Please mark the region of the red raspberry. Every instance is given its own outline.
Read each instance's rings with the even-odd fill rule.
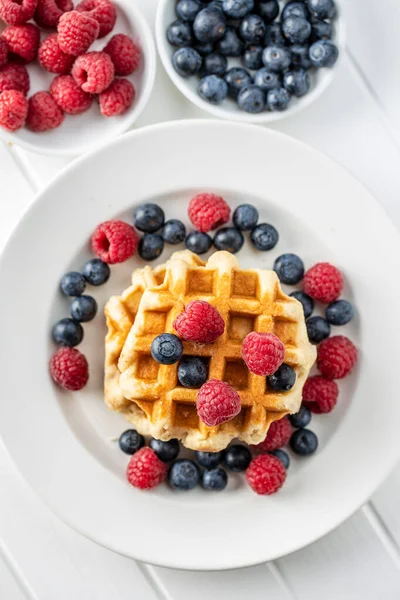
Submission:
[[[70,72],[75,59],[70,55],[63,52],[59,46],[57,39],[57,34],[51,34],[40,45],[38,53],[38,59],[41,66],[46,70],[52,73],[62,74],[66,74]]]
[[[99,97],[100,111],[106,117],[112,117],[124,113],[132,104],[135,94],[135,89],[131,82],[126,79],[115,79],[107,89],[100,93]]]
[[[337,299],[340,295],[343,289],[343,279],[339,269],[328,263],[317,263],[306,272],[303,281],[304,292],[306,293],[314,299],[325,303],[329,303]]]
[[[29,106],[26,124],[27,128],[36,132],[42,132],[60,127],[64,119],[64,115],[62,111],[56,103],[52,96],[48,92],[42,91],[33,95],[29,100]]]
[[[29,75],[26,66],[12,63],[9,63],[0,69],[0,93],[6,90],[10,90],[11,89],[21,91],[25,95],[28,93],[30,85]]]
[[[75,82],[71,75],[60,75],[55,77],[50,86],[50,92],[57,104],[65,113],[74,115],[82,113],[89,109],[93,101],[93,97],[82,90]]]
[[[303,388],[302,396],[304,405],[314,413],[330,413],[336,405],[339,392],[336,382],[321,376],[314,376],[309,378],[308,379]]]
[[[134,254],[137,248],[139,240],[138,236],[134,228],[127,223],[117,220],[110,220],[99,225],[96,229],[92,237],[92,248],[96,255],[108,264],[112,264],[124,262]]]
[[[0,19],[9,25],[20,25],[25,23],[33,17],[37,4],[37,0],[0,0]]]
[[[9,131],[15,131],[19,129],[24,125],[28,111],[28,103],[23,93],[16,90],[6,90],[0,94],[0,126]]]
[[[81,352],[74,348],[67,347],[63,347],[58,350],[53,355],[50,361],[50,372],[53,379],[56,383],[65,389],[73,391],[77,391],[83,388],[87,383],[89,376],[89,372],[87,360]]]
[[[269,495],[275,493],[281,488],[285,481],[286,477],[286,471],[280,460],[276,456],[265,454],[267,455],[260,455],[253,458],[246,471],[246,480],[255,493],[262,495]]]
[[[223,319],[217,309],[207,302],[199,300],[196,300],[186,305],[184,312],[178,315],[173,324],[174,328],[182,339],[188,341],[205,344],[214,342],[224,332],[225,324]]]
[[[141,56],[141,50],[133,41],[130,37],[124,34],[118,34],[113,36],[102,51],[110,55],[115,68],[115,75],[126,76],[132,74],[137,68],[139,64]]]
[[[280,419],[272,422],[269,427],[265,440],[256,446],[255,445],[256,449],[261,451],[268,452],[280,448],[289,442],[292,432],[292,428],[287,416]]]
[[[98,38],[102,38],[112,31],[116,21],[117,15],[115,6],[107,0],[84,0],[76,6],[76,10],[80,12],[88,15],[97,21],[99,25],[99,31]]]
[[[199,193],[190,201],[188,211],[189,217],[194,226],[201,232],[207,232],[215,229],[228,222],[230,217],[230,209],[224,199],[212,193]]]
[[[110,57],[106,54],[102,52],[91,52],[78,57],[74,64],[71,72],[77,84],[86,92],[99,94],[109,87],[114,77],[114,67]]]
[[[134,454],[130,460],[127,467],[126,476],[129,483],[134,486],[144,490],[154,488],[166,479],[167,471],[167,465],[161,461],[153,450],[148,447],[143,447]]]
[[[2,32],[2,37],[6,42],[8,46],[8,50],[11,55],[14,55],[25,62],[31,62],[36,58],[40,40],[40,31],[34,24],[29,23],[24,25],[9,26]]]
[[[215,426],[221,424],[230,420],[240,413],[241,407],[241,400],[236,390],[228,384],[222,381],[215,379],[211,379],[202,385],[198,392],[196,404],[198,414],[201,420],[209,427]]]
[[[285,350],[285,346],[276,335],[269,333],[263,333],[251,332],[244,338],[242,346],[242,356],[249,370],[256,375],[265,376],[273,374],[280,367],[284,360]]]
[[[334,336],[325,340],[319,345],[317,353],[317,365],[321,373],[329,379],[338,379],[343,378],[350,373],[357,361],[357,350],[353,343],[346,337],[341,335]]]
[[[34,17],[38,25],[45,28],[53,28],[57,27],[59,20],[63,13],[73,10],[73,4],[72,0],[38,0],[37,6]]]
[[[99,32],[99,25],[97,21],[89,16],[75,11],[65,12],[60,18],[57,29],[58,33],[58,42],[62,50],[66,53],[74,56],[78,56],[86,52],[94,41],[96,40]]]
[[[8,57],[8,47],[6,41],[0,38],[0,67],[2,67],[7,63]]]

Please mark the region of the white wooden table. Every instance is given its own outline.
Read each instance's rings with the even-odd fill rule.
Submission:
[[[399,600],[400,593],[400,465],[364,507],[332,533],[304,550],[269,564],[242,570],[222,573],[191,573],[152,567],[117,555],[85,539],[57,520],[25,484],[0,445],[0,600],[118,600],[125,598],[174,600],[216,598],[220,600],[264,599],[281,600]],[[339,161],[368,187],[400,229],[400,78],[398,74],[400,63],[399,29],[400,7],[398,0],[347,0],[348,49],[334,84],[317,103],[303,113],[274,127],[308,142]],[[37,155],[0,143],[0,244],[4,244],[11,231],[38,191],[70,161]],[[205,116],[192,108],[175,90],[159,65],[158,80],[151,100],[137,127],[163,120]],[[157,0],[138,0],[153,26]],[[384,395],[376,401],[384,403]]]

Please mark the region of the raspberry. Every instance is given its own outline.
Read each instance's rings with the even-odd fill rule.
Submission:
[[[73,4],[72,0],[38,0],[37,6],[34,17],[37,24],[45,28],[53,28],[57,27],[59,20],[63,13],[73,10]]]
[[[269,333],[262,333],[252,332],[247,335],[243,341],[242,350],[242,356],[249,370],[256,375],[265,376],[273,374],[280,367],[284,360],[285,350],[285,346],[276,335]]]
[[[48,92],[42,91],[33,95],[29,100],[29,105],[28,114],[26,122],[26,126],[31,130],[37,132],[41,132],[57,128],[64,121],[64,115],[62,111],[56,103],[52,96]]]
[[[58,33],[58,42],[62,50],[66,53],[74,56],[78,56],[86,52],[97,37],[99,32],[99,25],[97,21],[89,16],[75,11],[65,12],[60,18],[57,29]]]
[[[53,379],[56,383],[65,389],[73,391],[77,391],[83,388],[88,381],[89,375],[88,363],[84,355],[75,348],[63,347],[58,350],[53,355],[50,361],[50,372]]]
[[[339,392],[338,386],[335,381],[319,376],[314,376],[309,378],[308,379],[303,388],[302,396],[304,405],[314,413],[330,413],[336,405]]]
[[[317,263],[306,272],[303,281],[304,292],[316,300],[326,303],[331,303],[339,297],[343,288],[343,279],[339,269],[328,263]]]
[[[91,52],[78,57],[75,62],[71,72],[77,84],[86,92],[99,94],[109,87],[114,77],[114,67],[110,57],[106,54],[102,52]]]
[[[2,37],[6,42],[8,46],[8,50],[11,55],[15,55],[19,58],[26,62],[31,62],[36,58],[40,40],[40,30],[34,25],[30,23],[23,25],[9,26],[2,32]]]
[[[135,487],[142,489],[152,489],[166,479],[167,471],[167,465],[160,460],[152,449],[148,447],[143,447],[133,455],[128,464],[126,475],[128,482]]]
[[[266,454],[268,455],[261,455],[254,457],[246,471],[246,480],[255,493],[262,495],[269,495],[275,493],[281,488],[285,481],[286,477],[286,471],[282,463],[276,456]]]
[[[20,25],[25,23],[33,17],[37,4],[37,0],[0,0],[0,19],[9,25]]]
[[[100,259],[109,264],[113,264],[123,262],[132,256],[135,252],[137,248],[139,240],[138,236],[134,228],[127,223],[117,220],[110,220],[99,225],[96,229],[92,237],[92,249]]]
[[[59,46],[57,39],[57,34],[51,34],[40,45],[38,53],[38,59],[41,66],[46,70],[52,73],[61,74],[65,74],[70,72],[74,61],[74,57],[63,52]]]
[[[207,302],[199,300],[196,300],[186,305],[184,310],[174,321],[173,326],[183,340],[199,343],[212,343],[224,332],[225,324],[223,319],[217,309]]]
[[[29,75],[26,66],[12,63],[9,63],[0,69],[0,93],[6,90],[10,90],[11,89],[21,91],[25,96],[28,92],[30,87]]]
[[[256,449],[261,451],[268,452],[280,448],[288,443],[292,433],[292,428],[288,418],[284,417],[272,422],[269,427],[265,440],[256,446],[255,445]]]
[[[197,195],[190,201],[188,211],[189,217],[196,229],[202,232],[207,232],[215,229],[229,221],[230,215],[230,209],[226,202],[220,197],[212,193],[202,193]]]
[[[112,31],[116,21],[117,15],[115,6],[107,0],[84,0],[76,6],[76,10],[89,16],[96,20],[99,25],[99,31],[98,38],[102,38]]]
[[[15,131],[21,128],[24,124],[27,116],[28,108],[28,103],[23,93],[16,90],[6,90],[0,94],[0,126],[9,131]]]
[[[0,39],[0,67],[2,67],[7,63],[8,57],[8,48],[7,44],[5,40]]]
[[[113,36],[103,50],[103,52],[107,53],[111,58],[115,68],[115,75],[126,76],[132,74],[137,68],[139,64],[141,55],[141,50],[133,41],[130,37],[124,34],[118,34]]]
[[[343,378],[350,373],[357,361],[357,350],[353,343],[346,337],[340,336],[334,336],[325,340],[319,345],[317,355],[317,365],[321,373],[329,379],[338,379]]]
[[[132,104],[135,94],[135,89],[131,82],[125,79],[115,79],[107,89],[102,92],[99,96],[100,112],[106,117],[112,117],[124,113]]]
[[[201,420],[209,427],[215,426],[230,420],[240,413],[241,407],[241,400],[236,390],[228,384],[216,379],[211,379],[202,385],[198,392],[196,404],[198,414]]]
[[[75,82],[71,75],[60,75],[55,77],[50,86],[50,92],[57,104],[65,113],[73,115],[82,113],[89,109],[93,101],[93,97],[82,90]]]

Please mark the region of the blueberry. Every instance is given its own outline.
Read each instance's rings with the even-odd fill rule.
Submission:
[[[306,325],[309,341],[314,344],[318,344],[328,337],[329,337],[330,333],[330,325],[327,320],[322,317],[318,316],[307,318]]]
[[[270,454],[276,456],[281,462],[286,470],[289,468],[290,464],[290,460],[289,456],[284,450],[280,449],[278,449],[271,451]]]
[[[243,18],[242,22],[240,26],[240,35],[243,40],[247,43],[256,44],[261,42],[264,40],[266,29],[265,24],[261,16],[254,14],[250,14]]]
[[[234,19],[240,19],[253,10],[254,6],[254,0],[223,0],[223,10],[225,14]]]
[[[326,318],[330,324],[339,326],[347,324],[354,316],[354,311],[353,307],[351,303],[345,300],[338,300],[329,304],[326,310]]]
[[[176,20],[170,24],[167,30],[167,38],[169,43],[174,46],[180,47],[187,46],[191,44],[193,40],[192,28],[191,28],[190,24],[180,20]]]
[[[298,283],[303,279],[304,273],[304,263],[297,255],[288,253],[280,256],[275,260],[273,268],[282,283],[289,285],[294,285]]]
[[[305,406],[301,404],[300,410],[296,413],[289,416],[289,420],[292,426],[297,429],[304,428],[310,423],[311,419],[311,411]]]
[[[320,19],[333,18],[336,13],[336,8],[334,0],[307,0],[307,4],[310,12],[312,16]]]
[[[221,12],[222,14],[223,12],[223,0],[213,0],[207,4],[207,8],[215,8]]]
[[[248,448],[244,446],[240,445],[233,445],[228,448],[225,453],[224,460],[226,467],[230,470],[234,472],[242,472],[246,470],[251,461],[251,454]]]
[[[310,15],[306,5],[305,5],[303,1],[298,0],[294,0],[287,3],[284,8],[281,16],[283,20],[291,16],[304,17],[302,18],[308,19]]]
[[[265,95],[263,91],[258,87],[254,85],[248,85],[239,92],[237,101],[240,109],[253,114],[261,112],[265,106]]]
[[[295,291],[290,294],[291,297],[293,297],[299,301],[302,305],[304,313],[304,317],[307,319],[312,314],[314,307],[314,302],[312,298],[307,294],[301,291]]]
[[[212,43],[199,43],[201,42],[194,44],[193,47],[201,56],[206,56],[210,54],[214,51],[214,47]]]
[[[200,55],[197,51],[190,47],[183,47],[178,50],[173,54],[172,61],[174,67],[178,74],[185,78],[189,77],[195,74],[201,69],[202,59]]]
[[[286,45],[286,40],[283,35],[281,29],[280,23],[276,22],[266,27],[266,31],[264,39],[264,46],[275,45]]]
[[[110,269],[109,265],[98,258],[94,258],[86,262],[82,270],[82,274],[86,281],[93,286],[99,286],[107,282],[110,276]]]
[[[151,345],[151,354],[154,359],[161,364],[168,365],[174,364],[180,360],[183,352],[183,348],[181,340],[174,334],[163,333],[157,336],[153,341]]]
[[[243,231],[247,231],[253,229],[256,225],[258,220],[259,214],[257,209],[253,206],[249,204],[242,204],[237,207],[234,212],[232,217],[234,225],[238,229]]]
[[[313,20],[311,24],[312,28],[310,39],[311,43],[321,39],[329,40],[332,36],[332,24],[328,22],[321,20],[315,19],[317,20]]]
[[[161,235],[149,233],[146,233],[139,241],[138,251],[140,256],[146,261],[150,261],[154,260],[160,256],[163,250],[164,245],[164,241]]]
[[[176,6],[176,12],[178,16],[182,21],[186,21],[190,22],[193,21],[198,13],[203,8],[202,3],[198,0],[179,0]]]
[[[252,78],[248,71],[240,67],[233,67],[227,71],[224,78],[228,86],[228,93],[232,98],[236,99],[241,89],[246,86],[252,84]]]
[[[262,57],[264,65],[272,72],[280,72],[286,70],[290,66],[291,60],[291,54],[289,49],[287,48],[276,45],[272,45],[265,48],[263,52],[263,57]]]
[[[261,68],[263,64],[262,61],[263,46],[259,45],[251,45],[246,48],[242,56],[242,63],[246,68],[255,70]]]
[[[329,40],[319,40],[311,45],[309,49],[309,58],[313,66],[318,68],[329,67],[333,67],[337,60],[339,52],[337,47]]]
[[[271,23],[275,20],[279,13],[279,5],[278,0],[263,0],[257,3],[256,11],[263,19],[265,23]]]
[[[318,439],[316,435],[312,431],[302,428],[295,431],[292,435],[290,439],[290,446],[293,452],[299,455],[303,456],[307,456],[313,454],[317,450],[318,444]]]
[[[267,93],[267,106],[268,110],[273,111],[285,111],[290,101],[290,95],[288,91],[284,88],[279,88],[271,90]]]
[[[212,244],[213,240],[208,234],[197,231],[193,231],[188,234],[185,241],[185,245],[187,249],[197,254],[203,254],[207,252],[210,248]]]
[[[309,58],[309,46],[305,45],[295,44],[290,47],[292,66],[298,68],[309,69],[311,66],[311,62]]]
[[[203,360],[197,357],[184,357],[181,361],[178,367],[178,379],[181,385],[187,388],[200,388],[207,380],[208,374],[208,370]]]
[[[263,67],[257,71],[254,75],[254,83],[261,89],[266,93],[267,92],[273,89],[279,88],[281,87],[281,83],[279,75],[270,71],[265,67]]]
[[[162,229],[161,234],[164,242],[175,245],[183,242],[186,236],[186,229],[184,224],[179,220],[175,219],[171,219],[165,223]]]
[[[170,462],[176,459],[179,453],[180,449],[179,441],[176,439],[172,439],[168,441],[163,441],[152,438],[149,445],[154,451],[160,460],[164,462]]]
[[[311,31],[311,24],[305,18],[298,16],[290,16],[284,20],[282,24],[282,31],[287,40],[292,44],[298,43],[302,44],[310,37]]]
[[[250,238],[252,243],[258,250],[262,251],[266,251],[270,250],[275,247],[279,239],[279,235],[276,229],[272,225],[263,223],[258,225],[252,230]]]
[[[237,253],[241,248],[243,246],[244,240],[243,236],[240,231],[233,227],[223,227],[217,231],[214,237],[214,246],[219,250],[224,250],[233,253]],[[243,89],[241,93],[243,93]]]
[[[132,455],[145,445],[145,441],[143,436],[133,429],[128,429],[122,433],[119,439],[119,446],[122,451],[127,454]]]
[[[224,36],[217,42],[216,47],[216,51],[224,56],[233,57],[240,57],[243,51],[243,42],[239,38],[235,30],[231,27],[227,27]]]
[[[228,62],[226,57],[216,53],[212,53],[204,57],[203,62],[202,74],[207,75],[214,75],[223,76],[227,70]]]
[[[203,42],[214,42],[220,39],[224,36],[226,29],[226,19],[221,11],[213,7],[209,8],[207,7],[198,13],[194,21],[193,27],[194,33],[198,41]]]
[[[64,294],[68,296],[77,296],[81,295],[84,291],[86,286],[86,281],[82,274],[78,272],[69,272],[63,276],[60,283],[61,289]]]
[[[202,481],[202,487],[206,490],[219,491],[223,490],[226,486],[228,482],[228,477],[226,472],[223,468],[219,467],[211,470],[205,470],[203,474]]]
[[[75,320],[79,322],[87,322],[93,319],[97,312],[97,304],[94,298],[87,295],[83,295],[75,298],[72,302],[70,307],[70,311],[71,317]]]
[[[277,391],[288,391],[294,386],[296,379],[296,373],[293,368],[285,363],[283,363],[275,373],[267,377],[268,385],[272,390]]]
[[[152,233],[161,228],[164,223],[165,216],[163,210],[157,205],[153,203],[146,203],[141,205],[134,211],[133,220],[135,228],[143,232]]]
[[[54,342],[63,346],[73,347],[78,345],[82,341],[84,333],[82,326],[74,320],[69,318],[64,318],[55,324],[52,331],[52,335]]]
[[[203,467],[207,469],[212,469],[218,466],[222,460],[224,456],[224,452],[207,452],[195,451],[195,457],[198,463]]]
[[[308,73],[303,69],[298,69],[285,72],[283,78],[283,83],[286,90],[291,94],[300,97],[304,95],[309,91],[310,87],[310,78]]]
[[[197,486],[200,480],[200,471],[195,462],[187,459],[179,459],[171,465],[168,475],[168,480],[170,485],[173,489],[185,491],[190,490]]]

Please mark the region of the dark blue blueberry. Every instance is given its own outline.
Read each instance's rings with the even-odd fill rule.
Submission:
[[[267,93],[267,106],[268,110],[273,111],[285,111],[290,101],[290,95],[288,91],[284,88],[279,88],[271,90]]]
[[[240,35],[243,40],[247,43],[253,44],[257,44],[263,41],[265,37],[266,27],[261,15],[251,14],[244,17],[240,26]]]
[[[297,429],[303,428],[307,426],[310,422],[312,417],[311,412],[305,405],[301,405],[300,410],[296,413],[289,416],[289,420],[292,426]]]
[[[318,316],[307,318],[306,325],[309,341],[314,344],[318,344],[328,337],[329,337],[330,333],[330,325],[327,320],[322,317]]]
[[[224,452],[207,452],[195,451],[195,457],[198,463],[203,467],[207,469],[212,469],[218,466],[223,459],[224,455]]]
[[[204,57],[203,62],[202,74],[207,75],[212,75],[223,76],[227,70],[228,62],[226,57],[216,53],[212,53]]]
[[[193,24],[193,31],[198,41],[203,42],[214,42],[220,39],[224,36],[226,29],[226,19],[221,11],[213,7],[209,8],[207,7],[199,12],[196,17]]]
[[[275,391],[289,391],[294,386],[296,379],[296,373],[293,368],[285,363],[283,363],[275,373],[267,377],[268,387]]]
[[[309,49],[309,58],[313,66],[318,68],[329,67],[333,67],[337,60],[339,52],[337,47],[329,40],[319,40],[311,45]]]
[[[270,452],[270,453],[280,460],[286,470],[289,468],[290,464],[290,460],[289,456],[284,450],[280,449],[277,449]]]
[[[326,310],[326,318],[330,324],[339,326],[347,324],[352,319],[354,315],[354,311],[353,307],[351,303],[345,300],[338,300],[329,304]]]
[[[178,367],[178,379],[181,385],[187,388],[199,388],[207,381],[208,371],[206,364],[198,357],[184,357],[181,361]]]
[[[245,50],[242,56],[242,62],[244,66],[248,69],[252,69],[254,70],[259,69],[263,66],[262,60],[263,46],[259,45],[249,45]]]
[[[295,44],[290,47],[292,66],[298,68],[309,69],[311,66],[311,62],[309,58],[309,47],[310,46],[306,45]]]
[[[287,89],[290,94],[300,97],[304,95],[309,91],[310,87],[310,78],[308,73],[303,69],[297,69],[285,72],[283,78],[283,82],[285,89]]]
[[[318,444],[318,439],[316,435],[312,431],[302,428],[295,431],[292,435],[290,439],[290,446],[293,452],[299,455],[303,456],[307,456],[313,454],[317,450]]]
[[[82,326],[74,320],[69,318],[64,318],[55,324],[52,331],[52,335],[54,342],[63,346],[73,347],[78,345],[82,341],[84,333]]]
[[[174,67],[178,74],[185,78],[189,77],[195,74],[201,69],[202,59],[200,55],[197,51],[190,47],[183,47],[178,50],[173,54],[172,61]]]
[[[334,0],[307,0],[307,4],[310,12],[312,16],[321,19],[333,18],[336,13],[336,6]]]
[[[304,317],[307,319],[312,314],[314,307],[314,302],[312,298],[307,294],[301,291],[295,291],[290,294],[290,296],[295,298],[302,304],[304,313]]]
[[[252,84],[252,78],[248,71],[240,67],[233,67],[227,71],[224,78],[228,86],[228,93],[232,98],[236,99],[241,89],[246,86]]]
[[[149,233],[145,233],[139,242],[138,250],[140,257],[147,261],[151,261],[154,260],[160,256],[163,250],[164,245],[164,241],[161,235]]]
[[[86,286],[86,281],[82,274],[78,272],[69,272],[62,277],[60,284],[62,292],[68,296],[77,296],[81,295],[84,291]]]
[[[195,462],[187,459],[179,459],[171,465],[168,475],[168,479],[170,486],[174,489],[182,491],[190,490],[197,486],[200,481],[200,471]]]
[[[263,91],[258,87],[254,85],[248,85],[241,90],[238,95],[237,101],[240,109],[253,114],[261,112],[265,106],[265,95]]]
[[[99,286],[107,282],[110,276],[110,269],[109,265],[98,258],[94,258],[86,262],[82,270],[82,274],[86,281],[93,286]]]
[[[163,441],[152,438],[149,444],[150,448],[154,451],[160,460],[164,462],[170,462],[176,459],[179,453],[180,449],[180,445],[178,439],[172,439],[168,441]]]
[[[294,0],[287,3],[284,8],[281,16],[283,20],[291,16],[299,16],[308,19],[310,15],[306,5],[303,1],[298,0]]]
[[[198,0],[179,0],[176,6],[176,10],[178,17],[184,21],[192,22],[203,7],[202,3]]]
[[[190,24],[178,19],[170,24],[167,30],[167,38],[169,43],[174,46],[181,47],[190,45],[192,43],[193,39],[192,29]]]
[[[266,27],[266,31],[264,39],[264,46],[275,45],[286,45],[286,40],[283,35],[281,29],[280,23],[276,22]]]
[[[240,19],[253,10],[254,6],[254,0],[223,0],[223,10],[226,15],[234,19]]]
[[[224,460],[226,467],[230,470],[234,472],[242,472],[246,470],[251,461],[252,456],[248,448],[244,446],[240,445],[233,445],[228,448],[225,453]]]
[[[311,32],[311,24],[305,18],[298,16],[290,16],[284,20],[282,24],[282,31],[287,40],[292,44],[296,44],[297,43],[301,44],[305,42],[310,36]]]
[[[256,8],[256,12],[263,18],[264,22],[268,24],[273,22],[279,14],[279,5],[278,0],[264,0],[257,3]]]
[[[219,491],[223,490],[226,486],[228,482],[228,477],[226,472],[223,468],[219,467],[214,469],[204,471],[202,479],[202,485],[203,489],[208,490],[215,491]]]
[[[230,57],[237,57],[241,56],[244,47],[243,43],[238,36],[235,30],[231,27],[227,27],[226,31],[223,37],[217,42],[216,47],[216,51],[220,54]]]
[[[145,441],[143,436],[133,429],[129,429],[122,433],[119,439],[119,446],[122,451],[127,454],[132,455],[145,445]]]
[[[207,8],[215,8],[223,13],[223,0],[213,0],[207,4]]]
[[[275,72],[281,72],[285,70],[290,66],[291,60],[291,54],[289,49],[287,48],[276,45],[270,45],[264,49],[263,55],[262,59],[264,64],[270,71]]]
[[[211,43],[197,43],[193,45],[193,48],[202,56],[206,56],[210,54],[214,51],[214,45]]]
[[[304,262],[295,254],[288,253],[280,256],[275,260],[273,268],[282,283],[289,285],[294,285],[298,283],[303,279],[304,273]]]
[[[279,75],[270,71],[265,67],[263,67],[257,71],[254,75],[254,83],[261,89],[266,93],[271,90],[281,87],[281,81]]]
[[[87,322],[93,319],[97,312],[97,305],[96,300],[92,297],[87,295],[83,295],[75,298],[72,302],[70,308],[70,312],[71,316],[75,321],[82,322]]]
[[[143,232],[152,233],[161,228],[164,223],[165,216],[163,211],[157,204],[151,203],[146,203],[141,205],[134,211],[133,220],[135,228]]]
[[[263,223],[258,225],[252,230],[250,238],[252,243],[258,250],[262,251],[266,251],[270,250],[275,247],[279,239],[279,235],[276,229],[272,225]]]
[[[332,35],[333,28],[331,23],[321,20],[316,19],[311,22],[312,29],[310,39],[311,42],[314,42],[318,40],[323,39],[327,40],[331,39]]]
[[[162,229],[161,234],[165,242],[174,245],[183,242],[186,236],[186,229],[184,224],[179,220],[175,219],[171,219],[165,223]]]
[[[168,365],[176,363],[181,359],[183,352],[183,348],[181,340],[174,334],[163,333],[157,336],[153,341],[151,345],[151,352],[153,359],[161,364]]]
[[[193,231],[188,234],[185,241],[185,245],[187,249],[195,253],[200,255],[205,253],[209,250],[211,246],[213,241],[211,237],[207,234],[202,232],[197,231]]]
[[[240,231],[233,227],[223,227],[217,231],[214,237],[214,246],[219,250],[224,250],[233,253],[237,253],[241,248],[243,246],[244,240],[243,236]]]
[[[232,219],[234,224],[236,228],[243,231],[247,231],[252,230],[256,226],[259,216],[258,210],[253,206],[249,204],[242,204],[237,207],[234,211]]]

